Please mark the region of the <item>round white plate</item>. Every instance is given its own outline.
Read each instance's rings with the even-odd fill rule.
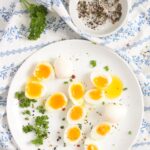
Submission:
[[[55,58],[62,56],[69,58],[72,62],[74,67],[74,71],[77,78],[82,80],[89,87],[91,86],[89,82],[89,73],[94,69],[89,66],[90,60],[97,60],[97,68],[107,65],[110,69],[110,73],[118,75],[123,80],[124,86],[128,88],[128,90],[124,91],[120,99],[120,100],[114,102],[122,103],[128,107],[126,118],[119,124],[113,133],[106,139],[98,143],[103,149],[112,150],[127,150],[132,144],[136,137],[141,123],[143,111],[143,104],[142,93],[139,85],[137,80],[127,64],[118,56],[112,52],[112,50],[106,47],[98,45],[93,44],[90,42],[82,40],[68,40],[54,43],[42,49],[35,53],[25,61],[19,69],[14,78],[10,87],[7,100],[7,114],[9,126],[12,134],[18,146],[22,150],[37,150],[37,147],[30,144],[30,140],[34,138],[34,134],[30,133],[26,134],[22,132],[22,126],[28,123],[24,120],[21,113],[21,109],[18,105],[18,100],[14,96],[15,92],[23,89],[27,78],[31,75],[36,64],[41,61],[47,60],[53,62]],[[49,113],[50,121],[50,133],[49,137],[41,148],[47,150],[47,149],[52,150],[56,145],[58,150],[83,150],[83,145],[84,144],[80,143],[80,147],[68,145],[64,148],[63,135],[64,130],[60,129],[60,126],[63,124],[66,128],[67,123],[61,120],[66,114],[66,112],[59,111],[61,112]],[[67,93],[67,85],[62,83],[68,79],[60,79],[56,81],[52,81],[47,83],[47,91],[50,95],[50,93],[56,91],[61,91]],[[98,116],[91,111],[91,118],[93,118],[94,124],[98,123]],[[63,138],[57,143],[57,140],[58,134]],[[133,134],[127,134],[130,130]],[[57,134],[58,129],[60,133]]]

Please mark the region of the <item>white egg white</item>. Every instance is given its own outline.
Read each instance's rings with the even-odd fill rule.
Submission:
[[[101,140],[103,140],[105,138],[109,135],[110,135],[110,134],[112,131],[112,125],[110,123],[106,122],[102,122],[98,124],[92,129],[91,134],[91,138],[98,141]],[[96,130],[97,129],[99,125],[101,125],[102,124],[106,124],[110,126],[111,128],[109,132],[105,135],[104,136],[97,133]]]
[[[42,62],[37,64],[33,73],[33,74],[36,78],[36,71],[38,70],[39,66],[43,64],[44,65],[48,67],[49,69],[50,67],[51,72],[48,78],[44,79],[40,79],[43,80],[54,79],[55,77],[55,75],[53,67],[50,63],[45,61],[46,62]],[[37,78],[38,78],[38,77],[37,76]]]
[[[87,103],[91,105],[99,106],[101,104],[105,101],[105,96],[104,91],[101,91],[102,97],[96,100],[92,99],[89,94],[92,90],[96,90],[95,89],[91,89],[89,90],[85,93],[84,98]]]
[[[54,62],[54,67],[57,78],[66,78],[71,77],[72,74],[73,76],[73,67],[72,63],[69,59],[65,58],[57,58]]]
[[[84,107],[80,106],[77,107],[81,107],[83,111],[83,113],[81,117],[79,117],[81,118],[77,120],[73,120],[70,116],[71,110],[75,107],[77,106],[75,105],[73,106],[68,110],[67,115],[67,120],[69,124],[77,124],[82,122],[86,114],[86,109]]]
[[[96,70],[92,72],[90,78],[93,85],[96,86],[94,82],[94,78],[99,77],[97,76],[105,77],[108,81],[108,83],[106,87],[105,88],[110,85],[111,81],[112,83],[112,78],[110,74],[110,73],[102,71]]]
[[[79,99],[75,99],[72,95],[71,88],[74,84],[80,84],[84,90],[84,87],[82,83],[77,81],[72,82],[69,86],[68,93],[69,93],[69,97],[74,105],[83,105],[84,99],[84,94],[83,97]]]
[[[53,95],[58,93],[62,95],[63,96],[65,101],[68,102],[68,100],[65,94],[61,92],[56,92],[54,93],[50,96],[49,97],[46,101],[45,103],[45,107],[47,111],[56,111],[60,110],[66,106],[64,106],[58,109],[55,109],[49,105],[49,102],[51,98]]]
[[[103,115],[103,116],[105,120],[110,122],[113,123],[118,123],[125,118],[127,111],[127,107],[123,105],[115,104],[107,104],[104,106]]]
[[[69,138],[68,140],[67,133],[68,132],[70,128],[74,127],[80,128],[79,129],[81,128],[78,127],[78,125],[70,125],[65,129],[64,134],[64,142],[68,144],[75,144],[79,142],[81,140],[82,136],[82,131],[80,130],[80,134],[81,133],[79,138],[75,141],[71,141]]]

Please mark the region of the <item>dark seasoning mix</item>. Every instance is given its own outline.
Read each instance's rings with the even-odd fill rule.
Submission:
[[[77,3],[78,17],[84,20],[86,25],[90,28],[92,29],[96,29],[97,27],[106,23],[107,20],[113,24],[114,24],[119,21],[122,15],[122,6],[119,0],[89,0],[91,1],[83,0],[79,0],[78,5]]]

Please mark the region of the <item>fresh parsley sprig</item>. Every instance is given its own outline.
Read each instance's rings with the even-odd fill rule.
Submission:
[[[47,8],[42,5],[37,5],[29,3],[27,0],[20,0],[21,3],[23,3],[30,15],[31,20],[29,30],[29,34],[28,39],[31,40],[37,40],[40,36],[41,34],[44,30],[46,26],[46,17],[48,13]]]

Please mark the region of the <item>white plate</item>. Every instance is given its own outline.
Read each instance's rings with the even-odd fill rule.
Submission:
[[[104,149],[111,150],[127,150],[132,144],[136,137],[141,123],[143,111],[143,102],[141,90],[137,80],[127,64],[118,56],[112,52],[112,50],[106,47],[98,45],[93,44],[90,42],[82,40],[66,40],[68,41],[63,41],[52,44],[42,49],[35,53],[25,61],[19,69],[14,78],[10,87],[7,100],[7,114],[9,126],[12,134],[18,146],[22,150],[37,150],[37,147],[33,146],[29,141],[35,136],[31,133],[25,135],[22,131],[22,126],[25,122],[21,114],[21,110],[18,105],[18,101],[14,97],[15,91],[20,91],[23,87],[27,78],[32,72],[35,65],[38,62],[45,60],[49,60],[51,63],[56,57],[62,56],[69,57],[73,63],[76,76],[90,86],[89,81],[88,83],[89,73],[93,70],[89,65],[89,61],[93,59],[97,61],[98,68],[104,65],[108,65],[111,73],[120,76],[126,88],[128,86],[128,90],[124,91],[121,98],[119,102],[124,104],[128,106],[127,115],[125,119],[121,122],[114,133],[110,135],[107,139],[99,143]],[[60,127],[61,121],[65,114],[61,111],[56,113],[50,113],[50,132],[53,132],[43,146],[43,148],[53,150],[53,148],[48,146],[51,144],[59,144],[57,150],[83,150],[82,143],[80,149],[75,146],[70,146],[64,147],[63,140],[60,140],[59,143],[56,142],[57,136],[58,136],[56,132]],[[57,81],[51,81],[48,85],[48,92],[59,91],[67,92],[67,85],[62,84],[64,83],[62,82],[67,80],[59,80]],[[98,118],[95,114],[93,122],[97,123]],[[63,139],[63,130],[61,130],[60,135]],[[131,135],[127,134],[129,130],[133,131]],[[67,122],[62,124],[66,127]]]

